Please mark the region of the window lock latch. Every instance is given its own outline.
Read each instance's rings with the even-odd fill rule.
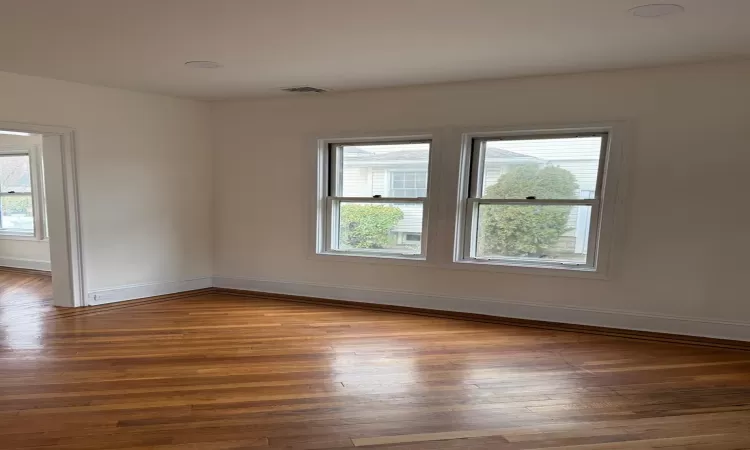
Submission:
[[[537,199],[536,196],[527,196],[526,199],[529,200],[535,200]]]

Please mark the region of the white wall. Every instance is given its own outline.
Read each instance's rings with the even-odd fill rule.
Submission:
[[[215,270],[218,284],[374,301],[432,306],[568,321],[750,339],[750,302],[744,282],[750,271],[750,213],[747,183],[750,159],[750,61],[602,73],[418,87],[248,101],[231,101],[214,104],[216,218],[215,227]],[[535,276],[408,266],[324,261],[309,257],[311,245],[309,238],[313,139],[353,131],[410,130],[444,126],[504,126],[544,124],[573,124],[613,120],[629,120],[632,131],[626,151],[629,167],[623,217],[617,225],[619,250],[608,280]],[[454,204],[440,206],[440,221],[451,221]],[[443,245],[453,237],[444,235],[439,240]]]
[[[83,255],[88,290],[104,290],[144,284],[151,286],[145,292],[160,292],[159,286],[179,287],[181,281],[210,277],[212,270],[211,234],[211,167],[208,105],[198,102],[0,72],[0,121],[17,122],[71,127],[75,129]],[[119,290],[115,296],[127,297],[133,294]]]
[[[26,268],[41,270],[49,270],[50,257],[49,242],[41,240],[22,240],[0,237],[0,266]]]
[[[40,270],[49,270],[50,262],[50,257],[49,242],[44,240],[22,239],[18,239],[7,236],[0,236],[0,266],[11,267],[35,269]],[[41,148],[42,142],[41,136],[37,135],[28,136],[6,135],[0,134],[0,148],[26,148],[32,150],[35,145]]]

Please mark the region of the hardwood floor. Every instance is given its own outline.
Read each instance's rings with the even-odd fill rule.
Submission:
[[[375,449],[692,449],[750,449],[750,352],[639,341],[594,335],[298,303],[267,298],[247,298],[221,294],[204,294],[186,298],[149,300],[74,310],[55,310],[50,304],[49,278],[0,273],[0,449],[235,449],[258,448],[319,449],[363,447]]]

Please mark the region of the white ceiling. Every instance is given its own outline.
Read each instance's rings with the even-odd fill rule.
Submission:
[[[686,7],[683,14],[653,19],[638,19],[626,12],[631,7],[660,0],[0,0],[0,70],[4,71],[202,99],[277,95],[282,87],[308,85],[341,90],[648,66],[750,55],[750,0],[668,0]],[[215,60],[225,66],[216,70],[188,69],[182,64],[189,60]]]

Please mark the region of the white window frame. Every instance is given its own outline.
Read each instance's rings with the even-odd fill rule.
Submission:
[[[431,188],[433,181],[432,171],[435,152],[435,141],[432,134],[423,134],[387,135],[374,135],[359,137],[325,138],[317,140],[317,155],[316,188],[314,253],[317,256],[332,257],[341,257],[347,260],[365,259],[372,262],[382,261],[423,263],[427,259]],[[335,195],[334,186],[339,186],[341,182],[332,183],[331,167],[337,166],[335,146],[354,145],[398,144],[399,143],[430,143],[427,173],[427,196],[414,198],[370,197],[345,197]],[[333,225],[339,222],[334,216],[336,211],[335,204],[341,201],[368,203],[421,203],[423,212],[421,249],[420,253],[400,253],[392,251],[364,250],[353,251],[349,250],[344,251],[333,248],[332,244],[336,239],[337,228]],[[335,174],[343,178],[343,173]]]
[[[17,195],[22,196],[30,195],[32,200],[32,205],[34,220],[34,230],[30,232],[17,231],[0,229],[0,239],[27,240],[47,240],[46,231],[46,222],[44,190],[42,170],[41,147],[38,145],[28,146],[18,145],[0,146],[0,157],[5,156],[29,156],[30,180],[31,192],[14,194],[6,193],[0,193],[0,197]]]
[[[622,129],[616,124],[550,128],[538,127],[462,133],[461,140],[462,144],[459,174],[459,196],[456,214],[453,263],[463,267],[481,270],[494,270],[525,274],[575,276],[606,278],[612,248],[615,208],[619,172]],[[480,146],[483,141],[497,139],[531,139],[603,135],[602,150],[599,165],[595,198],[584,200],[553,200],[535,199],[525,200],[476,199],[476,190],[481,189],[482,159]],[[478,258],[473,256],[478,204],[558,204],[573,205],[580,204],[591,205],[591,218],[587,248],[587,260],[585,264],[553,261],[533,261],[510,258]]]

